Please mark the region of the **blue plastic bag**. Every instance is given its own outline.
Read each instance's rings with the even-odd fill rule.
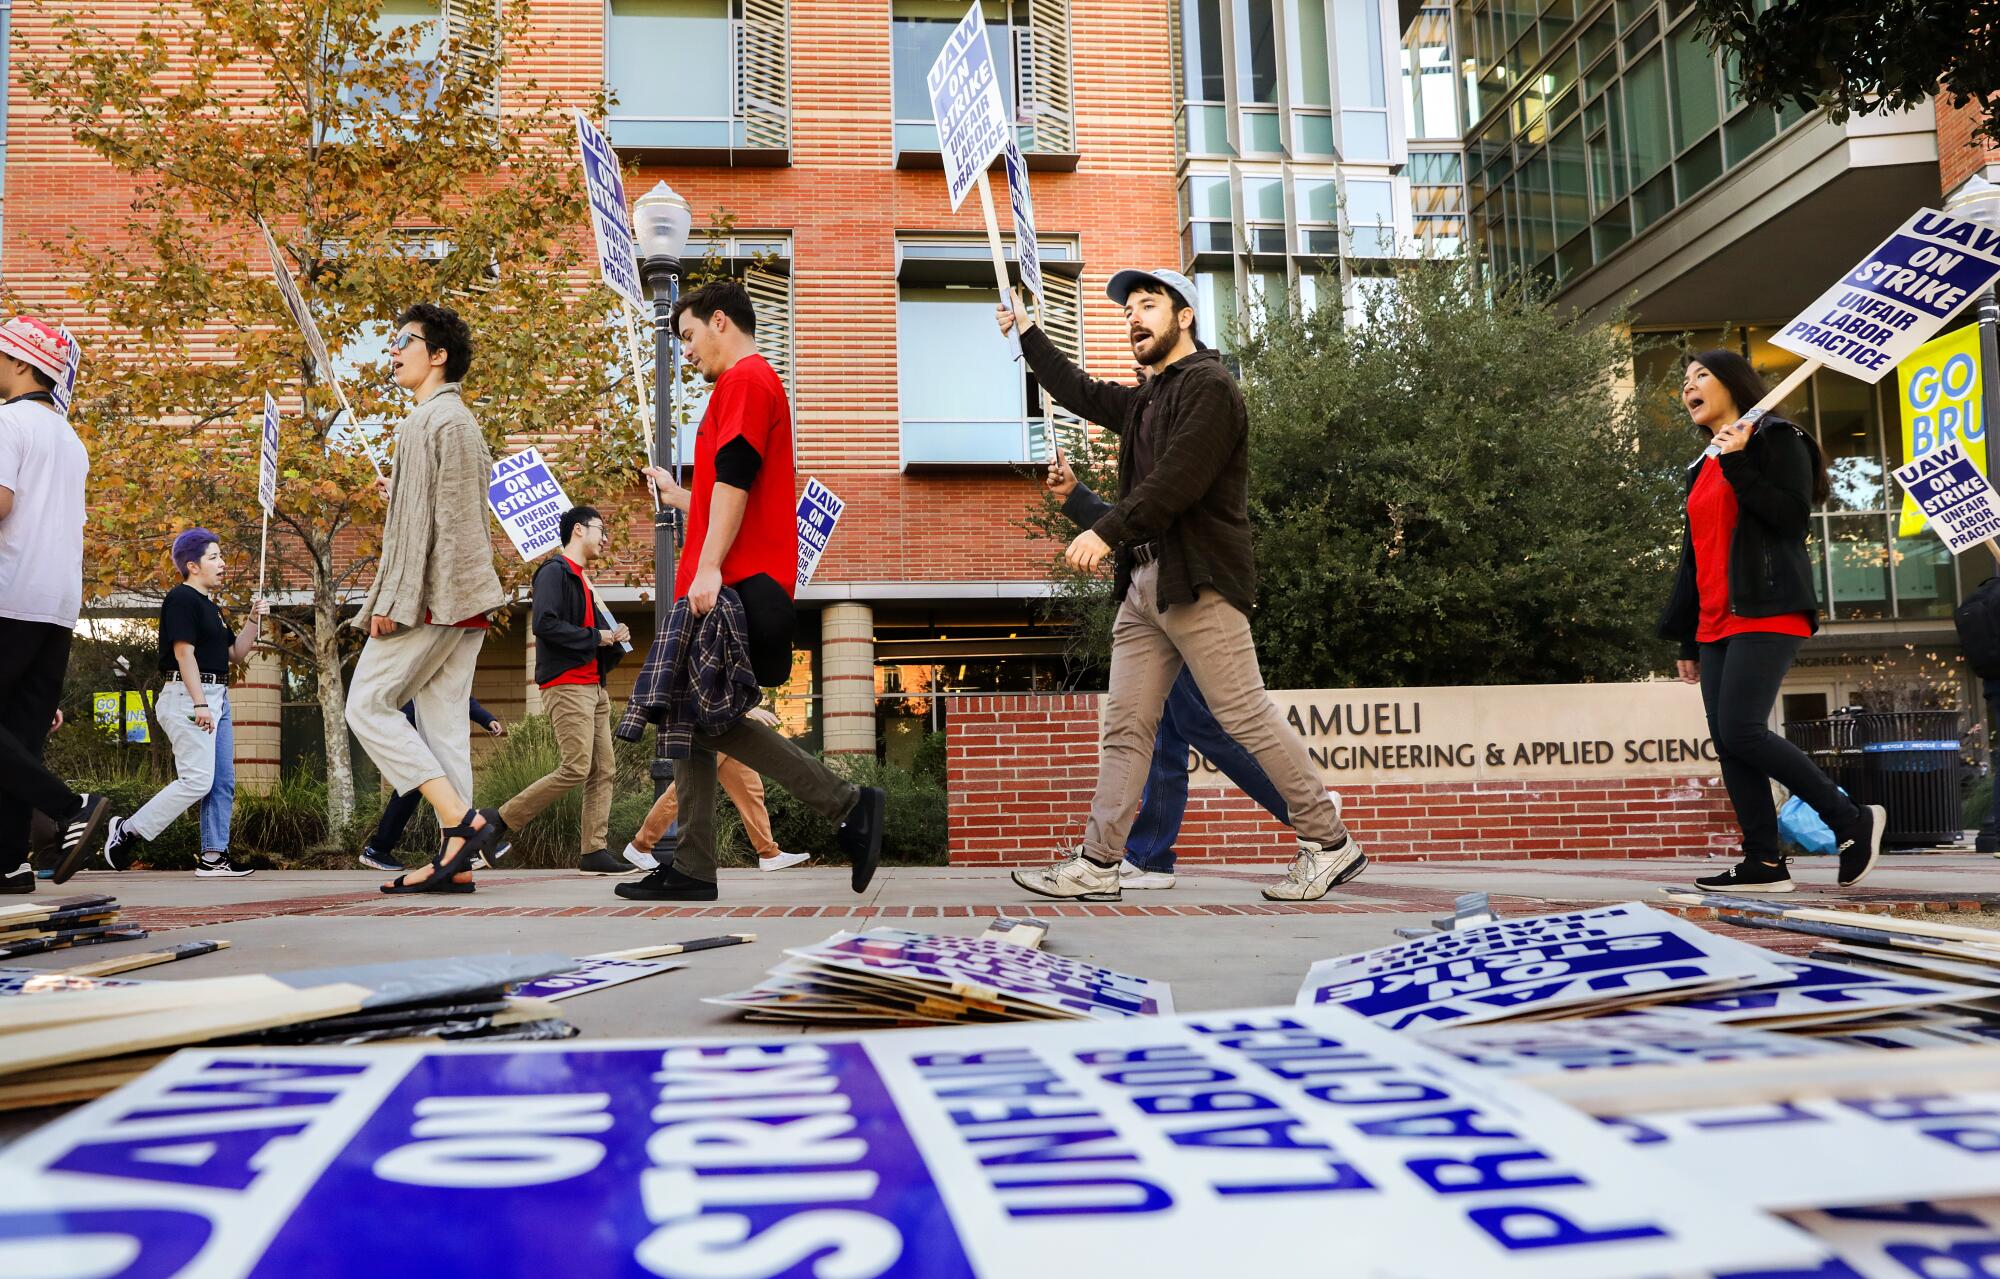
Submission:
[[[1792,796],[1779,808],[1778,819],[1780,841],[1795,853],[1830,855],[1836,851],[1836,842],[1834,834],[1815,809],[1796,796]]]

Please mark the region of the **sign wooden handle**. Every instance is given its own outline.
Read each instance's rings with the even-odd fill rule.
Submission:
[[[976,185],[979,196],[1002,305],[1009,305],[1013,298],[1004,249],[1000,237],[988,173],[982,169],[977,176]],[[1009,336],[1016,359],[1021,357],[1019,327]]]
[[[1756,424],[1823,367],[1822,361],[1808,359],[1784,379],[1742,417],[1743,421]]]

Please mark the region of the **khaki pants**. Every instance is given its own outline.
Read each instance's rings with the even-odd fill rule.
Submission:
[[[736,807],[752,847],[760,857],[776,856],[780,851],[772,830],[761,777],[753,770],[728,756],[720,756],[717,761],[717,781]],[[632,842],[640,851],[651,853],[674,823],[678,813],[678,786],[668,785],[646,816]]]
[[[501,818],[511,830],[525,825],[565,793],[581,784],[584,788],[581,828],[581,855],[605,848],[615,777],[610,697],[602,685],[565,684],[541,689],[542,703],[558,743],[560,762],[554,771],[533,783],[499,808]]]
[[[470,726],[466,712],[485,629],[423,624],[367,640],[356,663],[344,716],[350,729],[393,790],[409,793],[438,778],[445,778],[468,804],[472,801]],[[401,713],[403,704],[414,702],[415,726]],[[463,814],[451,814],[447,824],[455,824]]]
[[[1314,768],[1303,741],[1285,720],[1265,689],[1246,616],[1214,590],[1203,591],[1195,602],[1175,605],[1163,612],[1157,608],[1158,563],[1141,566],[1135,573],[1114,622],[1110,679],[1101,734],[1100,772],[1085,832],[1084,854],[1100,864],[1115,865],[1121,859],[1147,776],[1159,718],[1169,690],[1186,665],[1222,730],[1253,756],[1284,800],[1298,837],[1325,845],[1340,841],[1347,833]]]

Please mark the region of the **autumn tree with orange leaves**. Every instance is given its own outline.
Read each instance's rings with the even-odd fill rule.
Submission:
[[[93,29],[90,16],[45,5],[38,11],[54,38],[23,41],[16,54],[22,83],[60,126],[132,184],[130,214],[118,235],[48,245],[86,333],[86,362],[72,418],[92,454],[85,593],[94,600],[157,598],[171,582],[165,547],[178,528],[212,527],[232,548],[234,604],[242,606],[256,587],[258,424],[266,390],[282,404],[281,479],[270,545],[276,647],[292,670],[312,673],[324,727],[331,828],[341,829],[354,812],[343,673],[361,638],[345,621],[370,576],[383,509],[367,459],[326,448],[341,413],[328,379],[337,371],[361,422],[394,424],[410,407],[388,377],[383,344],[400,309],[417,300],[445,301],[469,321],[476,346],[466,391],[498,455],[529,440],[542,446],[570,490],[611,506],[644,501],[629,464],[642,451],[614,295],[595,283],[569,115],[532,81],[508,69],[504,101],[496,91],[510,51],[526,48],[525,6],[485,7],[449,0],[440,19],[385,18],[381,0],[174,0],[160,5],[136,37]],[[340,370],[319,367],[284,308],[256,224],[270,224]],[[523,583],[526,567],[501,540],[501,570]]]

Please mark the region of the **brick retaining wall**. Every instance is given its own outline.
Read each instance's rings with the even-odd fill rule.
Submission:
[[[1694,854],[1733,847],[1738,837],[1725,793],[1717,777],[1688,777],[1340,786],[1344,815],[1373,856],[1392,860],[1659,857]],[[1036,862],[1079,843],[1098,765],[1096,694],[979,696],[954,700],[947,728],[950,858],[954,865]],[[1188,861],[1273,861],[1291,856],[1290,833],[1232,786],[1215,787],[1194,786],[1177,852]]]

